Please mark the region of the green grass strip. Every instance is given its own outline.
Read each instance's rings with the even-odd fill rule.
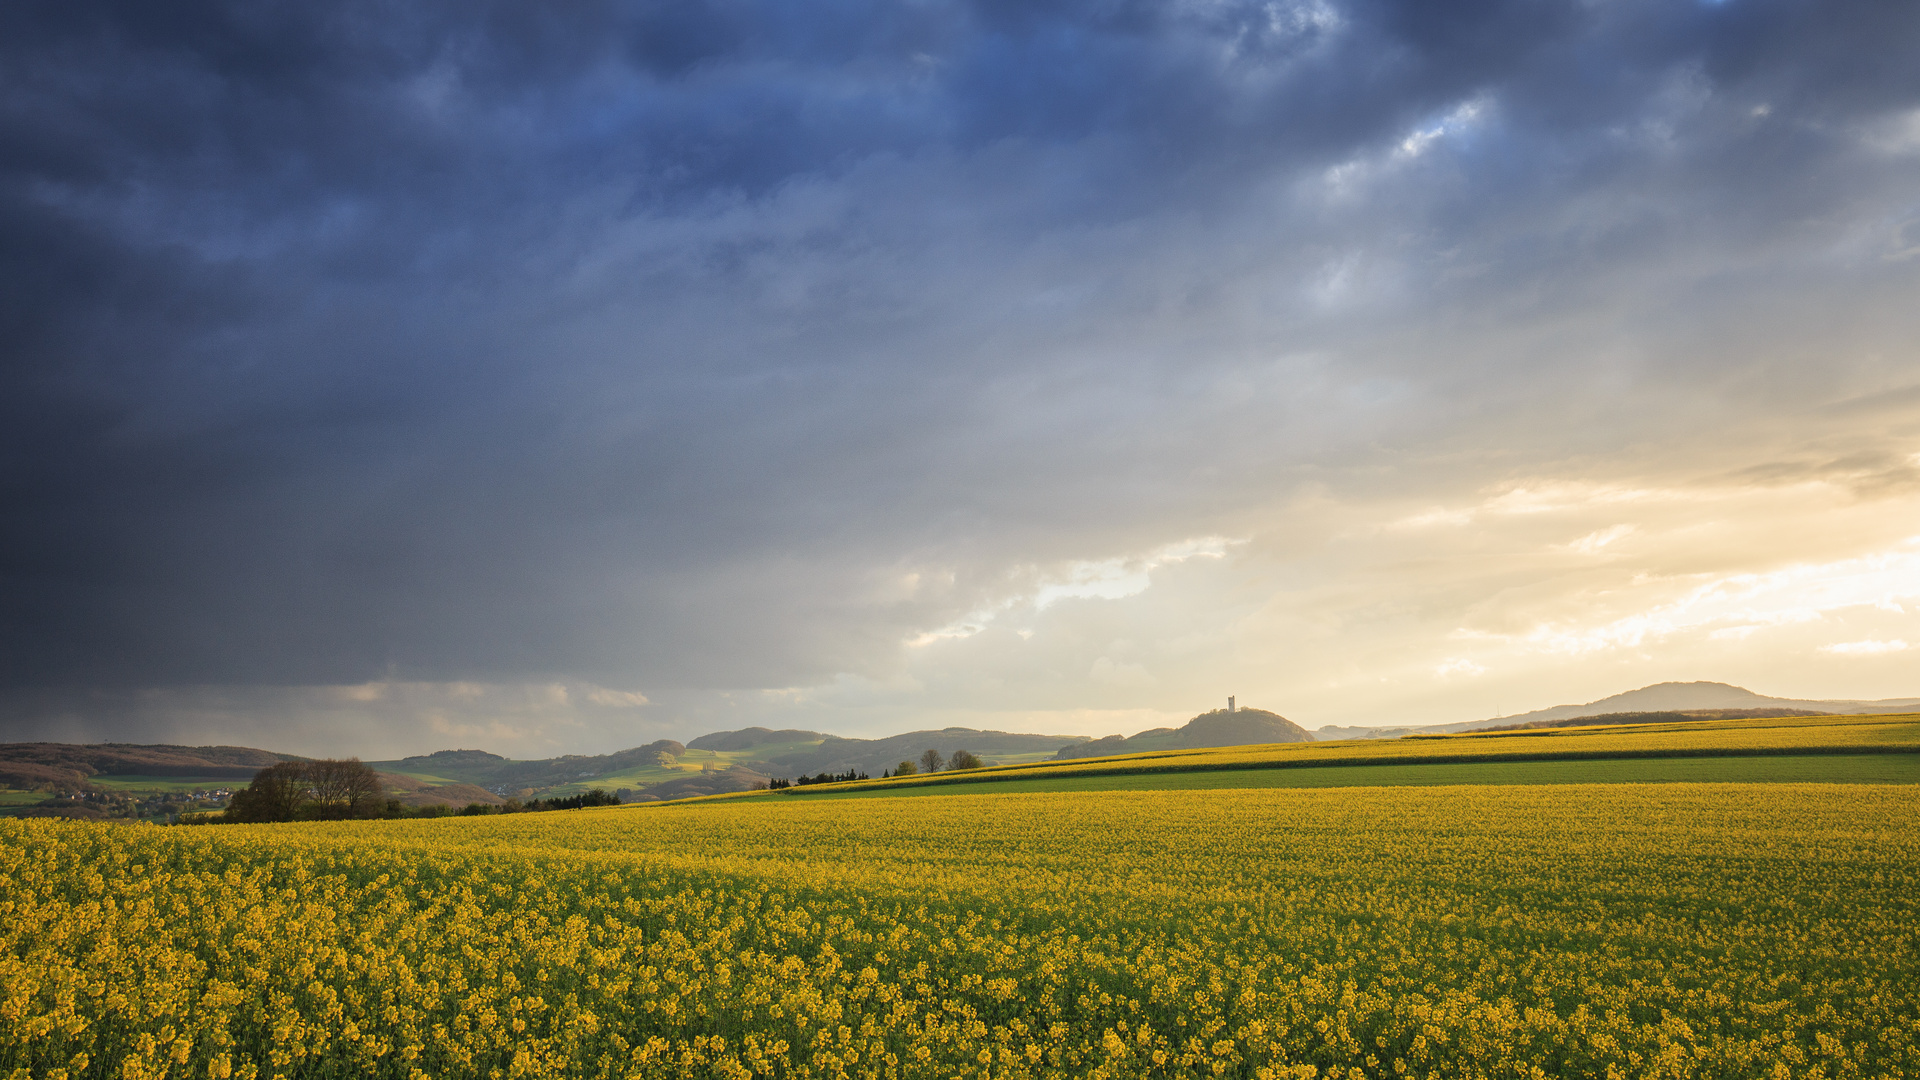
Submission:
[[[1226,770],[1009,778],[980,783],[906,786],[863,790],[819,791],[816,798],[856,798],[1094,791],[1487,785],[1537,785],[1615,783],[1828,783],[1920,784],[1920,753],[1855,754],[1634,758],[1338,765],[1259,770]]]

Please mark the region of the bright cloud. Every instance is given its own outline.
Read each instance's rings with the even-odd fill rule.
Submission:
[[[1904,640],[1866,640],[1833,644],[1821,647],[1820,652],[1844,656],[1876,656],[1903,651],[1909,648],[1909,643]]]
[[[1140,594],[1150,587],[1155,569],[1196,559],[1223,559],[1232,546],[1247,542],[1218,536],[1183,539],[1137,555],[1103,560],[1074,562],[1054,574],[1034,575],[1037,584],[1028,590],[1016,592],[940,628],[915,635],[905,642],[910,647],[922,647],[946,640],[964,639],[977,634],[1010,611],[1043,612],[1061,601],[1079,599],[1120,600]]]
[[[1623,524],[1590,533],[1567,545],[1567,549],[1575,554],[1590,555],[1599,554],[1612,543],[1634,532],[1634,526]]]
[[[1833,612],[1851,608],[1878,607],[1920,598],[1920,551],[1892,551],[1830,563],[1794,566],[1773,572],[1712,575],[1689,589],[1680,599],[1595,626],[1549,624],[1536,627],[1521,638],[1528,645],[1543,651],[1578,655],[1609,649],[1638,646],[1691,631],[1728,627],[1743,630],[1816,621]]]
[[[1220,559],[1237,542],[1219,535],[1185,540],[1164,546],[1140,556],[1074,564],[1064,575],[1041,586],[1031,599],[1032,606],[1040,611],[1064,599],[1120,599],[1140,593],[1150,586],[1152,572],[1161,566],[1181,563],[1194,558]]]

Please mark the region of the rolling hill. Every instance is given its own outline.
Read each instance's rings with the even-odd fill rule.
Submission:
[[[1855,715],[1908,712],[1920,705],[1920,697],[1875,700],[1821,699],[1792,699],[1767,696],[1736,686],[1715,681],[1657,683],[1580,705],[1564,705],[1484,721],[1463,730],[1494,725],[1512,725],[1614,713],[1735,709],[1746,710],[1769,709],[1805,710],[1818,713]]]
[[[1312,734],[1279,714],[1253,708],[1204,712],[1178,728],[1155,728],[1125,737],[1028,734],[958,727],[915,731],[879,739],[846,738],[809,730],[756,727],[711,733],[684,743],[665,739],[610,754],[515,760],[477,749],[446,750],[400,759],[370,762],[394,796],[411,805],[487,803],[570,795],[601,787],[628,801],[653,801],[750,791],[778,778],[863,771],[875,777],[932,749],[948,759],[963,749],[998,767],[1225,747],[1361,739],[1506,728],[1532,729],[1578,725],[1727,720],[1739,716],[1897,713],[1920,705],[1920,698],[1861,701],[1774,698],[1721,682],[1660,683],[1580,705],[1567,705],[1475,722],[1428,727],[1326,728]],[[250,747],[39,743],[0,744],[0,801],[32,802],[51,792],[179,791],[236,786],[266,766],[295,756]]]
[[[757,729],[704,736],[689,743],[690,749],[711,745],[707,741],[725,739],[740,760],[749,760],[773,770],[772,775],[787,776],[862,771],[875,775],[904,761],[915,760],[930,748],[946,758],[963,749],[995,764],[1013,764],[1050,759],[1063,745],[1088,742],[1084,736],[1022,734],[957,727],[915,731],[879,739],[861,739],[816,735],[818,743],[805,744],[779,741],[788,736],[813,733],[775,732],[744,738]]]
[[[1531,725],[1612,714],[1670,712],[1694,713],[1724,710],[1743,710],[1759,716],[1758,710],[1787,710],[1798,713],[1863,715],[1907,712],[1920,705],[1920,697],[1870,700],[1840,699],[1794,699],[1765,696],[1738,686],[1717,682],[1662,682],[1582,704],[1568,704],[1484,720],[1448,724],[1363,727],[1326,726],[1315,732],[1320,739],[1352,739],[1395,738],[1408,734],[1449,733]]]
[[[522,796],[578,786],[583,782],[605,787],[604,779],[634,772],[660,772],[662,780],[678,773],[675,767],[687,748],[673,739],[660,741],[606,755],[566,755],[552,759],[514,760],[480,750],[445,750],[403,759],[369,762],[380,771],[431,783],[472,785],[502,796]]]
[[[1055,752],[1055,761],[1165,750],[1313,741],[1313,735],[1293,722],[1272,712],[1255,708],[1238,708],[1233,710],[1219,709],[1198,715],[1180,728],[1155,728],[1127,737],[1116,735],[1070,745]]]
[[[38,742],[0,744],[0,787],[54,790],[86,790],[91,778],[102,776],[180,776],[206,780],[248,780],[260,769],[283,760],[295,760],[289,756],[247,747],[118,744],[73,744]]]
[[[1064,743],[1084,742],[1086,737],[1020,734],[960,728],[912,732],[880,739],[843,738],[811,731],[753,728],[705,734],[684,744],[667,739],[608,755],[573,755],[541,760],[513,760],[477,750],[454,750],[371,764],[378,770],[429,784],[465,784],[484,788],[495,796],[523,798],[573,794],[596,787],[615,792],[631,802],[752,790],[773,778],[855,771],[877,775],[932,748],[946,757],[964,749],[998,765],[1049,759]]]

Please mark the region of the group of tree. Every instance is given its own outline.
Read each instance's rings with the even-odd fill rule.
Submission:
[[[950,762],[935,749],[930,748],[923,753],[918,761],[903,761],[889,774],[883,771],[883,778],[917,775],[923,773],[932,773],[944,770],[949,771],[969,770],[984,767],[987,763],[966,749],[956,750]]]
[[[983,768],[987,763],[974,754],[964,749],[955,751],[950,762],[936,749],[929,749],[916,761],[901,761],[893,771],[883,770],[881,779],[942,771],[956,771]],[[870,776],[865,772],[851,768],[843,773],[822,772],[813,776],[804,775],[791,779],[773,778],[765,786],[771,790],[783,790],[801,786],[869,780]]]
[[[375,770],[355,758],[280,762],[258,771],[247,788],[234,792],[223,819],[236,822],[274,822],[298,820],[333,820],[380,817],[387,809],[389,800]]]
[[[869,774],[850,768],[847,772],[838,774],[823,772],[813,776],[800,776],[791,780],[776,778],[769,781],[768,786],[769,790],[779,790],[794,787],[840,782],[861,781],[870,779]]]
[[[448,806],[407,807],[399,800],[388,797],[376,771],[356,758],[280,762],[259,771],[247,788],[235,792],[220,820],[228,822],[278,822],[302,820],[331,820],[445,816],[456,813],[467,816],[619,805],[619,799],[600,788],[574,795],[522,801],[509,799],[503,806],[475,802],[457,811]]]
[[[623,800],[599,787],[580,794],[528,800],[508,799],[503,804],[471,803],[462,808],[456,808],[443,804],[434,804],[410,809],[402,807],[396,800],[390,802],[391,811],[379,817],[413,817],[432,818],[450,816],[477,816],[576,809],[620,805]]]
[[[542,811],[576,809],[620,805],[620,800],[603,789],[596,788],[576,795],[532,800],[520,806],[520,811]],[[514,812],[502,807],[499,812]]]

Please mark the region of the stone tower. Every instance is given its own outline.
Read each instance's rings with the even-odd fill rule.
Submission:
[[[1235,696],[1229,696],[1228,701],[1227,711],[1230,715],[1236,711]]]

